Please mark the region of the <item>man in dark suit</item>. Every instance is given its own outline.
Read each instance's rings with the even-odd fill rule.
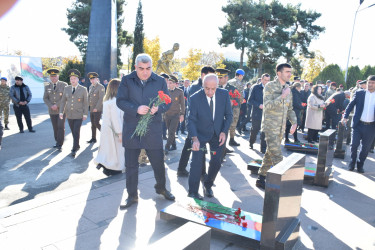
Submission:
[[[150,100],[158,96],[158,91],[162,91],[169,96],[169,92],[165,80],[161,77],[152,72],[152,58],[147,54],[140,54],[136,57],[135,66],[135,70],[130,74],[123,77],[120,84],[117,95],[116,103],[119,108],[124,111],[124,123],[122,137],[122,143],[125,149],[126,185],[128,196],[124,204],[120,206],[121,209],[129,207],[138,201],[138,193],[137,189],[138,183],[138,174],[139,166],[138,159],[141,149],[145,149],[153,169],[156,181],[155,189],[157,194],[162,194],[167,200],[174,200],[175,198],[166,188],[166,183],[163,146],[162,133],[162,114],[168,110],[169,106],[164,103],[156,107],[148,107]],[[141,117],[147,114],[149,111],[153,116],[149,125],[146,135],[141,137],[133,134]]]
[[[232,121],[233,115],[228,91],[223,89],[218,89],[219,78],[214,74],[207,74],[203,80],[203,89],[190,97],[188,123],[188,132],[193,141],[192,148],[193,153],[190,173],[189,178],[189,192],[187,196],[198,199],[204,199],[198,194],[199,184],[202,173],[205,146],[208,142],[210,146],[210,151],[211,158],[210,160],[208,174],[203,177],[203,184],[204,194],[208,197],[213,197],[213,193],[212,189],[213,183],[221,166],[221,157],[223,148],[225,144],[227,134]]]
[[[179,87],[182,90],[184,94],[185,104],[185,108],[187,107],[187,100],[189,95],[190,85],[190,81],[189,79],[185,79],[183,85]],[[186,135],[185,131],[186,129],[186,114],[187,109],[185,109],[184,120],[183,121],[179,123],[176,133],[177,135],[179,130],[181,131],[181,134]]]
[[[262,117],[263,109],[263,92],[264,88],[266,85],[270,80],[270,76],[268,73],[264,73],[261,78],[261,82],[253,87],[248,101],[252,106],[252,126],[250,132],[250,137],[249,141],[250,145],[250,148],[253,149],[253,144],[255,143],[256,139],[257,136],[261,128]],[[260,139],[261,143],[260,144],[260,149],[262,153],[265,153],[266,149],[266,145],[265,136],[264,132],[261,132]]]
[[[179,162],[177,173],[178,177],[186,177],[190,174],[189,173],[186,169],[191,153],[190,148],[192,147],[192,143],[191,138],[188,133],[188,135],[186,138]],[[206,75],[210,73],[215,73],[215,69],[210,66],[203,66],[201,70],[201,77],[196,81],[189,87],[189,94],[187,98],[187,102],[188,104],[187,106],[189,110],[189,107],[190,97],[195,93],[202,89],[203,88],[202,83],[202,81],[205,76]],[[205,159],[203,159],[203,164],[205,161]]]
[[[355,105],[355,111],[352,121],[351,158],[351,161],[349,165],[349,170],[352,171],[355,169],[355,164],[357,163],[357,171],[360,173],[364,173],[363,165],[370,149],[372,143],[375,137],[375,75],[370,75],[367,79],[367,89],[363,89],[357,90],[354,94],[352,99],[346,108],[344,116],[341,121],[344,125],[348,120],[349,115]],[[359,161],[357,162],[357,149],[361,141],[363,145],[359,154]]]

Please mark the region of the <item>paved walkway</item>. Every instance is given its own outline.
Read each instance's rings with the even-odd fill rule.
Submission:
[[[46,125],[37,129],[37,134],[6,134],[4,141],[4,150],[0,151],[0,201],[7,198],[7,191],[14,189],[13,193],[32,183],[45,186],[47,193],[37,189],[28,199],[20,200],[28,194],[20,194],[14,205],[4,204],[0,210],[0,249],[42,249],[46,250],[59,249],[141,249],[172,231],[180,225],[160,220],[158,211],[172,203],[155,193],[153,187],[155,183],[150,165],[142,167],[139,182],[140,203],[126,210],[119,210],[119,205],[126,197],[124,174],[106,178],[89,163],[95,151],[95,146],[86,146],[74,161],[64,154],[69,154],[71,143],[67,135],[66,149],[60,154],[50,152],[52,129],[42,110],[38,115]],[[375,249],[375,243],[375,199],[375,173],[374,154],[371,154],[365,165],[365,175],[347,171],[345,161],[334,159],[334,179],[328,188],[304,185],[300,217],[301,221],[299,249]],[[248,148],[248,138],[238,138],[241,145],[234,154],[228,156],[216,180],[216,185],[213,189],[215,197],[205,199],[230,207],[240,207],[245,211],[262,214],[264,192],[255,187],[256,176],[251,176],[245,164],[251,159],[260,158],[261,154]],[[187,178],[177,178],[176,173],[183,137],[178,137],[178,150],[170,153],[166,162],[169,187],[178,200],[186,198],[188,185]],[[211,242],[211,249],[246,249],[240,242],[234,242],[213,234]],[[33,172],[32,168],[37,168],[31,179],[25,182],[25,171]],[[58,168],[65,168],[65,173],[60,179],[59,174]],[[316,157],[308,155],[307,162],[314,162]],[[42,183],[37,181],[49,171]],[[29,143],[19,143],[20,138]],[[75,180],[71,182],[72,176],[77,176]],[[18,159],[13,164],[11,159]],[[286,157],[289,152],[283,151]],[[24,157],[21,163],[19,157]],[[7,184],[2,183],[8,179]],[[260,148],[256,143],[255,148]],[[16,174],[10,173],[17,170]]]

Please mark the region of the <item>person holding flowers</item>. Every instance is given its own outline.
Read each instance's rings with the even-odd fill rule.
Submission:
[[[168,200],[173,200],[176,198],[166,188],[166,182],[162,134],[162,113],[166,112],[170,106],[169,92],[165,81],[163,78],[152,72],[152,58],[147,54],[140,54],[136,57],[135,64],[135,71],[123,77],[120,84],[117,95],[116,103],[119,108],[124,111],[124,121],[122,133],[122,143],[125,149],[125,162],[126,186],[128,197],[123,205],[120,206],[121,209],[127,208],[138,202],[138,174],[139,166],[138,159],[141,149],[145,149],[153,169],[156,181],[155,188],[157,194],[161,194]]]
[[[192,138],[192,159],[189,180],[189,187],[188,196],[197,199],[203,199],[198,192],[204,164],[205,150],[205,146],[208,142],[210,146],[210,158],[208,174],[203,176],[202,180],[203,184],[204,195],[208,197],[213,197],[212,186],[221,166],[221,155],[225,147],[226,137],[231,124],[233,115],[228,91],[222,89],[218,89],[218,84],[219,80],[217,75],[211,73],[206,75],[203,80],[203,88],[190,97],[188,122],[187,124],[189,136]]]
[[[309,97],[307,101],[307,108],[305,126],[308,130],[307,139],[309,143],[319,142],[318,141],[318,132],[322,129],[323,113],[324,108],[326,108],[326,105],[324,101],[324,97],[322,95],[322,87],[319,85],[314,85],[312,89],[311,95]]]

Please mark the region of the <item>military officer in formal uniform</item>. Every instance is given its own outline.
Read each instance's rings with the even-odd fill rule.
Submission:
[[[168,138],[167,142],[165,146],[165,154],[172,150],[176,150],[175,134],[179,123],[184,120],[185,108],[185,103],[184,94],[181,89],[177,87],[178,83],[178,80],[175,76],[171,75],[169,77],[168,87],[170,94],[171,100],[171,104],[170,109],[166,111],[164,116],[166,124],[168,131]]]
[[[228,75],[230,71],[226,69],[217,68],[216,71],[217,76],[218,75],[219,79],[219,83],[220,87],[225,88],[229,93],[231,101],[233,116],[233,120],[230,127],[230,133],[229,131],[230,136],[229,145],[233,146],[237,146],[241,145],[239,144],[234,140],[235,132],[239,116],[240,110],[240,104],[241,106],[240,99],[241,95],[236,87],[229,83],[228,80]]]
[[[290,134],[293,134],[297,126],[297,122],[295,113],[293,110],[293,98],[292,93],[287,83],[292,75],[292,68],[288,63],[283,63],[276,66],[277,79],[268,83],[264,87],[262,123],[262,131],[264,132],[267,145],[267,148],[262,163],[261,167],[258,172],[259,176],[256,182],[256,186],[265,190],[266,174],[272,165],[273,166],[282,161],[283,157],[281,150],[281,143],[286,127],[286,120],[288,119],[292,125],[290,130]]]
[[[105,93],[105,89],[103,85],[99,83],[98,79],[99,75],[95,72],[91,72],[86,75],[90,79],[91,85],[89,89],[88,99],[89,101],[90,116],[91,124],[92,136],[90,140],[86,142],[89,143],[95,143],[97,142],[96,137],[96,130],[97,128],[100,132],[101,126],[99,122],[100,122],[102,111],[103,104],[103,100]]]
[[[9,113],[10,95],[9,97],[10,88],[7,83],[7,78],[3,77],[1,77],[0,92],[0,117],[4,118],[3,119],[4,125],[5,125],[4,130],[9,130],[8,124],[9,122]]]
[[[65,87],[69,85],[67,83],[59,80],[59,70],[52,68],[46,71],[48,72],[50,78],[50,82],[46,83],[45,86],[44,94],[43,98],[44,102],[48,107],[48,109],[54,133],[55,144],[56,145],[52,146],[60,151],[64,141],[65,129],[65,122],[66,114],[63,115],[63,119],[59,119],[59,110]]]
[[[88,94],[86,88],[78,84],[79,79],[81,75],[79,71],[75,69],[70,69],[68,73],[70,80],[71,85],[66,87],[65,87],[59,110],[60,119],[64,119],[64,112],[66,115],[67,120],[72,133],[74,142],[73,141],[72,156],[75,157],[76,153],[80,147],[79,143],[80,135],[80,130],[82,123],[82,121],[87,119],[88,109]]]

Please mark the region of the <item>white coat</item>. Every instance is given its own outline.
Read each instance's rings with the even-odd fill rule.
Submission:
[[[98,153],[94,161],[95,164],[101,164],[110,170],[123,171],[125,167],[125,162],[124,149],[118,135],[122,133],[123,122],[123,118],[124,112],[119,109],[116,104],[116,98],[105,101],[103,104],[103,110],[101,130],[100,137],[100,143]]]

